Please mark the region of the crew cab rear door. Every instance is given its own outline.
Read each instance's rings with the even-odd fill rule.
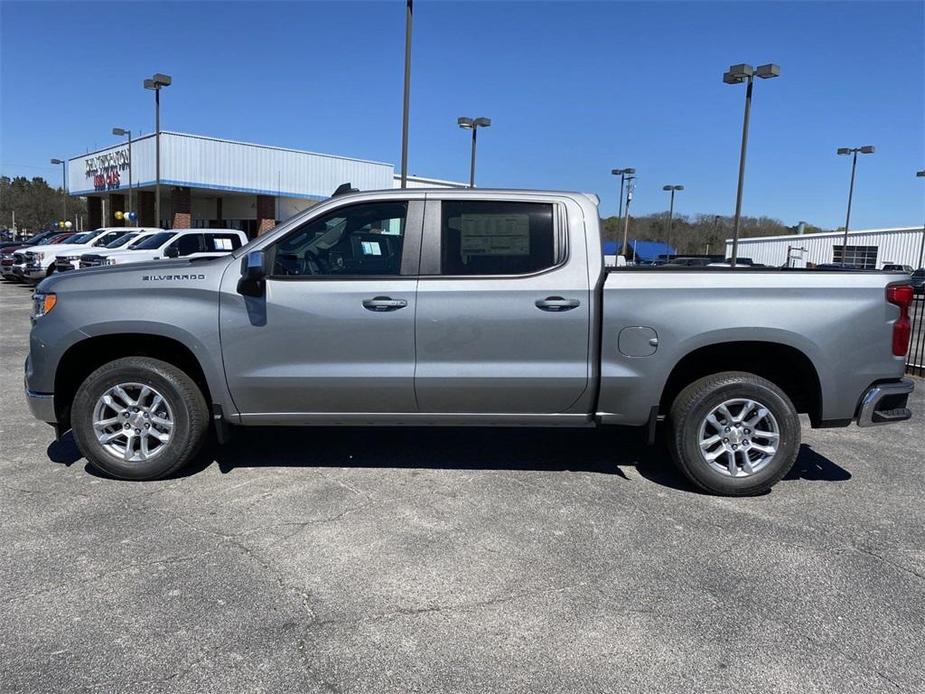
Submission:
[[[503,193],[485,192],[485,198],[449,192],[428,193],[417,299],[415,392],[421,413],[503,415],[511,419],[575,412],[590,380],[589,347],[591,300],[581,208],[567,198],[530,194],[505,198]],[[569,218],[577,220],[570,232]]]

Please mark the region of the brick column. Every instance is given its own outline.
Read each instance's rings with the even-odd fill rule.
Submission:
[[[103,226],[102,219],[102,198],[97,196],[87,196],[87,229],[91,230],[99,228]]]
[[[186,229],[191,228],[191,192],[189,187],[173,187],[171,190],[171,207],[172,211],[171,218],[171,224],[172,228],[181,229]]]
[[[155,196],[154,192],[148,191],[138,191],[136,204],[137,208],[138,218],[137,222],[138,226],[155,227],[159,226],[155,217]]]
[[[258,195],[256,199],[256,234],[259,236],[271,230],[276,225],[275,215],[276,201],[275,197],[271,196]]]
[[[116,219],[115,214],[116,211],[121,211],[124,213],[126,210],[126,195],[115,193],[110,193],[109,198],[109,220],[107,220],[106,226],[125,226],[124,220]]]

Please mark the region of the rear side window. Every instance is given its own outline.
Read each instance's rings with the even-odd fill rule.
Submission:
[[[234,234],[228,234],[218,233],[216,234],[206,234],[206,251],[232,251],[242,246],[240,237]]]
[[[441,274],[446,275],[516,275],[529,274],[547,269],[556,265],[556,249],[553,219],[553,205],[547,203],[476,201],[458,201],[444,200],[442,204],[441,237]]]

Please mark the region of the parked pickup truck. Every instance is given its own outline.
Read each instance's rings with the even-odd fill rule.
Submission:
[[[142,480],[168,476],[194,456],[212,427],[221,443],[233,425],[441,425],[572,427],[619,425],[640,427],[650,441],[662,419],[674,461],[695,484],[715,494],[744,495],[766,491],[786,474],[798,456],[803,412],[814,427],[885,424],[907,419],[912,381],[902,379],[909,334],[910,280],[877,272],[825,273],[797,270],[729,268],[604,269],[596,198],[587,194],[481,190],[397,190],[339,195],[298,215],[225,257],[132,264],[50,276],[35,291],[30,353],[25,366],[26,394],[34,416],[63,430],[72,429],[79,448],[92,464],[117,477]]]

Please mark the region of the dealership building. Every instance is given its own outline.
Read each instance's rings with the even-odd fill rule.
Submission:
[[[237,228],[252,236],[265,232],[278,222],[330,196],[338,186],[347,183],[360,190],[386,189],[400,186],[393,164],[174,132],[162,131],[160,137],[160,220],[155,213],[156,161],[156,137],[152,134],[107,148],[68,159],[66,165],[67,188],[71,196],[86,197],[88,213],[86,229],[127,224],[171,228]],[[461,183],[413,176],[408,179],[409,187],[465,187]],[[137,217],[129,223],[117,217],[133,211]]]
[[[843,263],[842,252],[844,244],[844,231],[761,237],[739,238],[738,257],[751,258],[754,262],[772,266],[804,267],[830,263]],[[870,269],[881,269],[886,264],[898,264],[919,267],[925,229],[920,226],[849,231],[844,262],[849,265]],[[726,239],[726,257],[731,256],[732,240]]]

